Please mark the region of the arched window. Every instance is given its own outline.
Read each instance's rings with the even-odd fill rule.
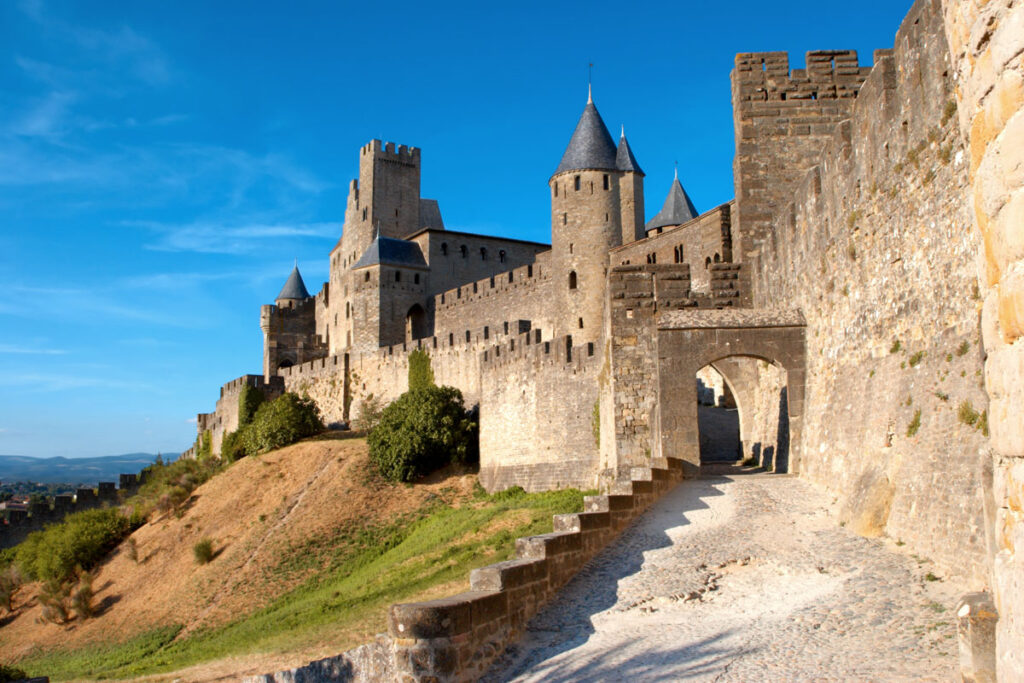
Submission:
[[[505,250],[500,250],[499,253],[499,260],[500,264],[505,262],[506,254]]]
[[[714,263],[719,263],[720,261],[720,256],[717,252],[714,256]]]
[[[480,248],[481,259],[486,261],[487,259],[487,250],[484,246]]]
[[[705,263],[705,268],[707,269],[709,268],[712,261],[710,257],[707,257]]]
[[[368,271],[364,273],[364,282],[368,282],[370,279],[370,275],[369,271]]]
[[[466,245],[461,245],[460,247],[460,251],[462,258],[467,258],[468,254],[468,249]]]
[[[570,289],[577,289],[577,275],[575,271],[571,271],[569,275],[568,285]]]
[[[579,175],[578,175],[574,177],[574,189],[579,192],[581,185],[581,179]]]
[[[448,252],[448,247],[447,243],[443,242],[440,246],[441,253],[442,255],[447,256]]]

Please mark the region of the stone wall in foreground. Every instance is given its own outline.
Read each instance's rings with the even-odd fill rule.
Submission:
[[[801,309],[807,321],[807,372],[801,474],[832,489],[842,501],[844,521],[864,535],[887,534],[938,565],[936,571],[981,588],[989,579],[984,510],[991,488],[987,451],[988,400],[983,385],[979,322],[981,304],[974,264],[979,242],[963,199],[968,183],[968,164],[960,147],[954,77],[938,0],[919,0],[904,19],[892,50],[875,52],[876,64],[856,96],[851,118],[836,125],[818,160],[791,195],[792,203],[778,207],[758,251],[749,262],[757,306],[780,302]],[[739,198],[741,217],[758,212],[748,196]]]
[[[994,455],[994,509],[992,513],[993,592],[999,615],[997,627],[997,669],[1001,681],[1024,680],[1024,549],[1024,511],[1024,4],[1017,0],[943,0],[945,29],[952,56],[961,133],[970,182],[962,200],[969,208],[970,219],[982,242],[978,254],[978,272],[983,303],[982,326],[985,358],[985,384],[989,399],[988,423]]]

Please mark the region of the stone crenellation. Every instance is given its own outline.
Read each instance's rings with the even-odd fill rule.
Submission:
[[[142,482],[137,474],[121,474],[119,478],[120,487],[113,482],[98,482],[97,488],[79,487],[74,494],[60,494],[54,497],[52,501],[35,501],[29,504],[28,509],[9,509],[0,514],[0,549],[8,548],[22,542],[30,533],[44,529],[47,525],[59,522],[66,516],[72,513],[116,504],[119,500],[119,488],[123,497],[133,494]]]

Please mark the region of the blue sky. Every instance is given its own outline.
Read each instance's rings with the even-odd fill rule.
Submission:
[[[645,172],[648,219],[659,210],[678,160],[680,178],[701,212],[731,198],[733,146],[729,75],[736,51],[788,50],[797,69],[808,49],[854,48],[868,65],[874,48],[888,47],[910,3],[874,0],[851,3],[792,2],[658,3],[190,2],[0,2],[0,288],[0,454],[89,456],[138,451],[180,451],[194,439],[194,413],[212,410],[222,382],[262,368],[258,306],[272,302],[296,257],[311,292],[327,278],[327,252],[340,235],[348,181],[357,175],[357,147],[376,137],[423,149],[422,195],[438,199],[448,228],[549,242],[547,179],[556,166],[586,100],[587,62],[593,62],[594,100],[616,138],[621,123]]]

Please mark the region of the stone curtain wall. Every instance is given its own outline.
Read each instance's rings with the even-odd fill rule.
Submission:
[[[732,95],[736,150],[734,173],[736,208],[733,225],[738,225],[733,244],[734,261],[747,262],[770,234],[772,217],[792,201],[793,192],[809,168],[816,163],[822,147],[831,136],[836,123],[849,117],[858,91],[871,68],[859,67],[855,51],[818,51],[806,53],[806,69],[789,70],[788,55],[784,52],[737,54],[732,75]]]
[[[876,64],[859,93],[851,120],[838,124],[817,165],[809,170],[789,206],[779,206],[752,273],[757,304],[783,301],[802,310],[807,319],[808,373],[802,474],[831,488],[845,501],[844,516],[861,534],[885,533],[978,585],[986,580],[984,501],[988,484],[983,474],[987,399],[982,388],[978,322],[980,303],[973,262],[979,246],[963,199],[968,173],[957,132],[952,71],[937,0],[920,0],[909,13],[896,37],[894,50],[876,52]]]
[[[598,374],[601,364],[600,349],[593,343],[571,346],[571,337],[562,337],[546,341],[539,340],[536,332],[527,332],[486,350],[481,363],[480,435],[480,483],[490,492],[519,485],[529,492],[569,487],[589,489],[597,486],[598,447],[593,425],[593,413],[598,400]]]
[[[983,302],[982,325],[985,354],[985,381],[989,399],[990,445],[994,453],[994,564],[992,584],[999,620],[997,626],[997,657],[1000,680],[1024,680],[1024,555],[1017,550],[1024,547],[1024,5],[1018,0],[943,0],[945,28],[952,56],[961,133],[965,149],[970,185],[962,199],[969,208],[971,221],[982,241],[979,251],[978,268]]]

